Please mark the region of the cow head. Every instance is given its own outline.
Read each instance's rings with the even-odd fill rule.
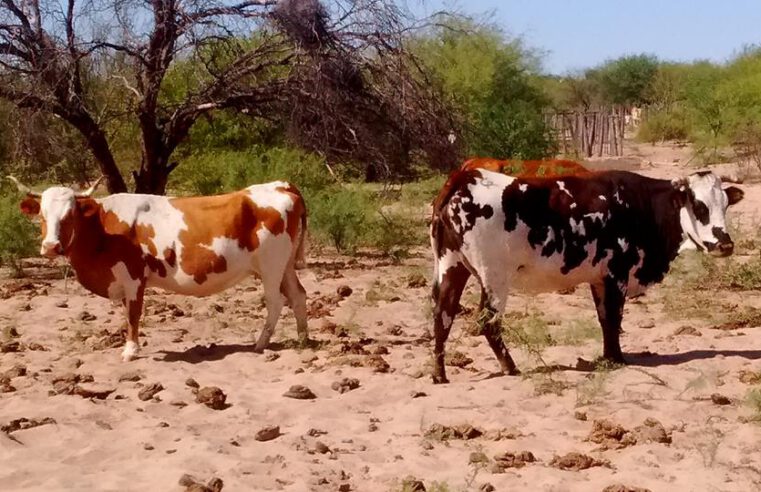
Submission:
[[[21,211],[31,217],[40,216],[42,239],[40,254],[50,258],[66,254],[75,237],[75,227],[78,218],[91,216],[97,211],[97,207],[93,207],[94,201],[84,199],[90,197],[100,183],[103,178],[99,178],[89,189],[83,192],[76,192],[70,188],[57,186],[46,189],[43,193],[37,193],[19,182],[14,177],[8,177],[15,182],[18,188],[27,195],[20,205]]]
[[[680,198],[680,223],[687,240],[692,242],[698,249],[706,251],[718,256],[727,256],[733,253],[734,245],[727,231],[726,222],[726,214],[727,208],[743,199],[745,193],[740,189],[733,186],[722,188],[721,179],[711,172],[698,172],[687,177],[673,180],[672,183],[677,190]]]

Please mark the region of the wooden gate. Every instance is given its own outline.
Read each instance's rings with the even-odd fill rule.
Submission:
[[[564,155],[577,155],[584,158],[596,156],[623,156],[623,148],[625,124],[625,115],[624,108],[618,107],[587,111],[564,111],[544,114],[545,120],[552,132],[561,150]]]

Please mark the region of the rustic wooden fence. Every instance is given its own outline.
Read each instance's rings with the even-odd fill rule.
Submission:
[[[599,110],[585,111],[568,111],[549,113],[544,115],[546,121],[560,147],[560,151],[565,155],[578,155],[583,158],[597,156],[623,156],[624,133],[626,124],[625,118],[626,114],[623,108],[604,108]]]

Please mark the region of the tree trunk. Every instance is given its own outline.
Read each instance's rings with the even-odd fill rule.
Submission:
[[[168,157],[159,157],[153,154],[154,158],[150,159],[144,157],[139,171],[133,171],[133,175],[135,182],[135,193],[162,195],[166,194],[166,188],[168,177],[171,172],[177,165],[177,163],[167,163]]]
[[[85,138],[87,145],[95,158],[102,173],[106,178],[109,193],[123,193],[128,191],[124,180],[116,164],[107,139],[105,134],[97,124],[89,115],[85,113],[67,118],[82,134]]]

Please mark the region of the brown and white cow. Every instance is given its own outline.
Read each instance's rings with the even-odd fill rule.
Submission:
[[[28,196],[20,203],[23,213],[41,218],[42,239],[41,254],[51,258],[62,255],[68,258],[81,284],[95,294],[124,304],[128,324],[127,341],[121,357],[126,361],[135,358],[139,350],[138,328],[143,306],[143,298],[146,287],[157,287],[184,295],[204,296],[219,292],[234,285],[250,275],[258,275],[262,280],[267,311],[266,322],[254,348],[261,352],[268,344],[284,305],[281,293],[287,298],[296,318],[298,337],[304,344],[308,338],[306,314],[306,293],[295,272],[298,263],[303,262],[306,230],[306,207],[300,192],[287,182],[277,182],[255,185],[240,191],[216,196],[175,198],[137,194],[114,194],[98,200],[90,197],[97,183],[86,193],[76,193],[68,187],[52,187],[39,194],[15,181]]]
[[[711,172],[700,172],[674,181],[654,179],[623,171],[610,171],[577,176],[545,178],[518,178],[483,170],[455,171],[435,201],[431,227],[431,241],[434,257],[434,383],[446,382],[444,363],[444,346],[459,306],[460,296],[471,274],[479,281],[484,297],[483,332],[505,373],[514,374],[517,369],[502,339],[499,319],[510,291],[541,292],[565,289],[583,283],[590,284],[603,334],[605,358],[618,363],[624,363],[619,336],[626,297],[640,294],[646,287],[663,279],[683,240],[691,241],[701,250],[725,257],[733,252],[733,244],[726,227],[726,209],[743,198],[743,192],[735,187],[722,188],[720,179]]]

